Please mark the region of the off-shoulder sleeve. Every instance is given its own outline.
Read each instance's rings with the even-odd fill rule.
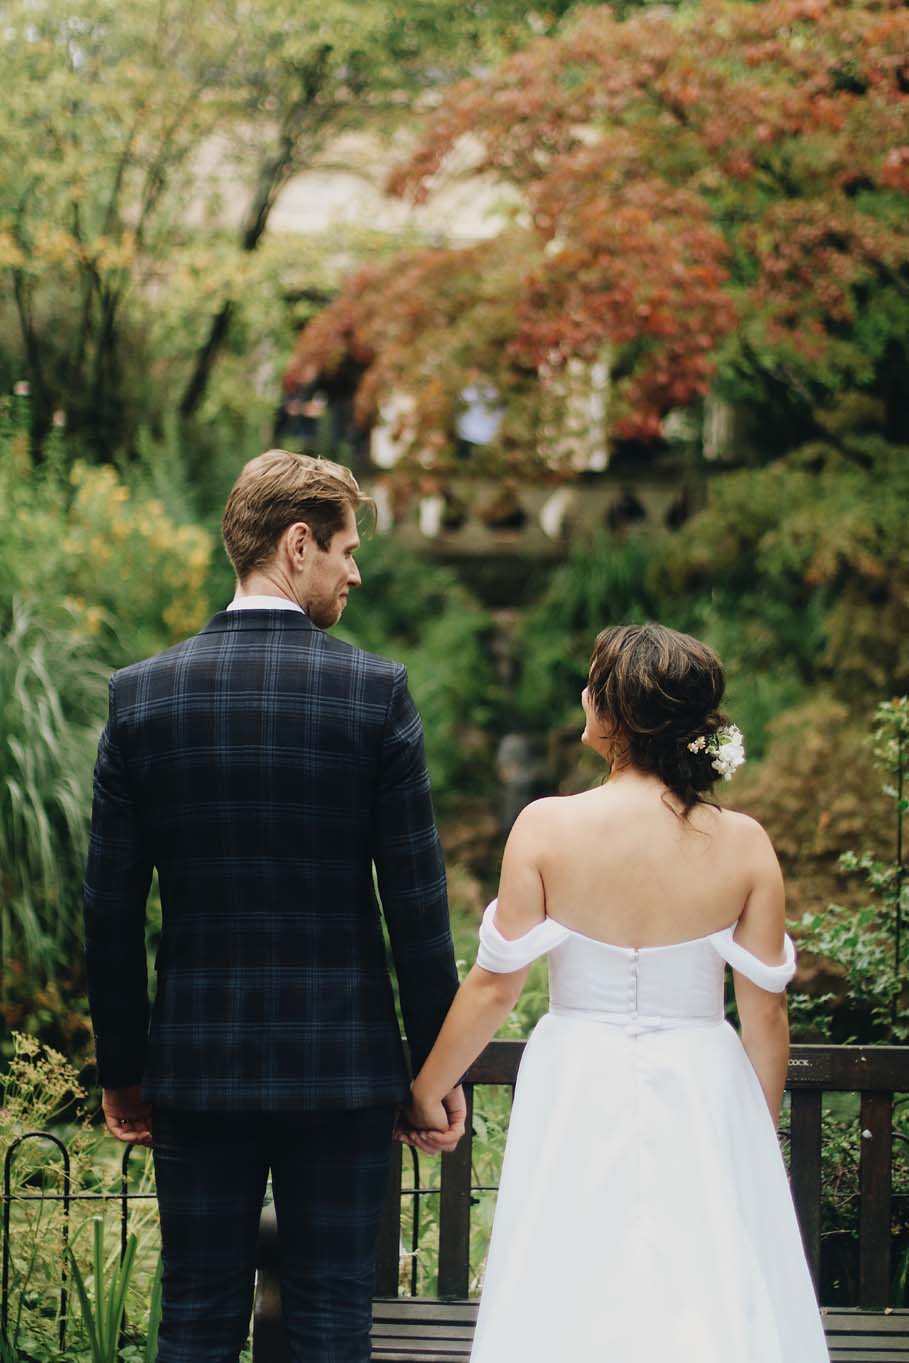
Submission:
[[[787,933],[784,938],[784,961],[776,965],[766,964],[745,948],[733,940],[734,925],[711,936],[711,941],[720,955],[738,972],[761,988],[774,993],[783,993],[796,971],[796,955],[793,941]]]
[[[523,968],[558,945],[568,937],[570,930],[548,918],[517,939],[509,940],[502,936],[494,922],[497,900],[493,900],[485,911],[480,929],[477,962],[482,968],[495,973],[510,973]]]

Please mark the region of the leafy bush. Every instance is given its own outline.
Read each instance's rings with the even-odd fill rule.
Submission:
[[[840,966],[844,972],[847,998],[857,1012],[870,1018],[875,1040],[904,1043],[909,1037],[909,1025],[904,1004],[909,970],[909,889],[902,828],[909,803],[909,697],[904,696],[878,706],[873,727],[874,755],[887,780],[882,792],[892,803],[893,848],[887,857],[879,855],[877,849],[843,853],[839,866],[849,875],[864,879],[867,899],[859,905],[830,904],[823,913],[804,913],[802,920],[802,946]]]
[[[335,632],[362,647],[391,656],[407,665],[413,695],[424,722],[428,765],[437,802],[441,807],[468,796],[490,792],[494,775],[493,723],[496,712],[495,682],[486,642],[492,621],[450,571],[430,564],[383,537],[366,541],[358,557],[365,587],[352,595],[340,630]]]
[[[77,1259],[69,1247],[65,1256],[73,1277],[89,1347],[91,1363],[118,1363],[120,1335],[126,1304],[126,1292],[132,1272],[137,1246],[136,1235],[129,1236],[122,1261],[107,1262],[104,1252],[104,1224],[102,1218],[96,1216],[93,1220],[93,1271],[91,1287],[83,1275]]]
[[[525,726],[546,730],[576,719],[577,701],[595,635],[606,625],[654,619],[706,639],[721,655],[728,677],[727,709],[746,734],[751,759],[766,752],[768,727],[776,716],[805,702],[817,687],[859,705],[870,692],[902,690],[909,681],[909,542],[905,534],[905,507],[909,502],[909,452],[873,436],[843,435],[835,443],[809,445],[762,469],[719,475],[710,483],[707,505],[677,533],[618,541],[605,536],[573,546],[568,559],[553,574],[543,599],[527,616],[520,636],[518,709]]]
[[[33,465],[21,416],[7,408],[0,426],[0,616],[8,617],[12,597],[20,595],[43,624],[60,626],[93,640],[96,654],[111,667],[160,650],[201,626],[208,613],[207,587],[212,545],[210,536],[194,524],[177,524],[159,499],[145,495],[141,485],[135,490],[109,466],[91,466],[80,461],[68,466],[62,441],[49,441],[41,465]]]
[[[707,507],[666,543],[657,574],[663,594],[713,594],[722,612],[747,643],[750,664],[771,669],[785,660],[809,686],[828,682],[836,693],[849,699],[864,699],[870,688],[877,692],[903,689],[909,680],[909,544],[905,532],[905,507],[909,501],[909,451],[874,437],[848,436],[835,444],[811,444],[756,472],[748,469],[713,481]]]
[[[527,615],[520,636],[518,706],[521,719],[528,727],[546,730],[562,725],[576,727],[579,715],[579,691],[583,685],[595,636],[608,625],[641,622],[651,619],[706,639],[724,660],[728,682],[727,708],[746,735],[750,758],[764,752],[767,726],[773,716],[801,700],[805,688],[788,646],[788,636],[797,631],[794,620],[783,604],[751,594],[737,597],[728,584],[699,585],[693,590],[674,590],[665,566],[675,551],[671,536],[618,540],[603,536],[573,548],[569,557],[554,573],[541,603]],[[803,616],[800,627],[802,641],[809,632]]]
[[[604,535],[587,543],[573,544],[569,557],[554,571],[541,602],[527,614],[518,637],[519,681],[517,695],[518,714],[527,726],[546,729],[566,720],[578,710],[579,698],[595,635],[608,624],[637,622],[660,617],[662,603],[650,585],[650,570],[658,550],[653,540],[635,539],[619,542]]]

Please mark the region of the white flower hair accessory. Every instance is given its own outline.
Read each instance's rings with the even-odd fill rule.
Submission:
[[[725,725],[709,736],[701,735],[687,744],[688,750],[694,753],[705,752],[712,757],[711,765],[724,779],[730,780],[735,771],[745,762],[745,752],[743,735],[736,725]]]

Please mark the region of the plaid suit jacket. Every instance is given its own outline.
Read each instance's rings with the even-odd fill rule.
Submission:
[[[146,1097],[165,1106],[201,1110],[355,1108],[404,1100],[408,1083],[376,896],[373,863],[389,934],[414,1069],[430,1049],[457,987],[442,857],[434,821],[420,718],[409,695],[404,666],[349,646],[324,633],[299,611],[219,612],[200,633],[163,654],[114,673],[95,772],[92,827],[84,896],[88,982],[100,1079],[105,1088],[142,1082]],[[157,994],[149,1017],[145,940],[146,900],[154,867],[158,872],[164,926],[156,963]]]

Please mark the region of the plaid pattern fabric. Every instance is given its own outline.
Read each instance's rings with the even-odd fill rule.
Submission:
[[[388,1176],[394,1110],[390,1107],[343,1112],[213,1114],[155,1109],[154,1152],[164,1260],[164,1297],[157,1363],[235,1363],[247,1336],[252,1305],[257,1229],[267,1174],[271,1168],[278,1229],[282,1307],[291,1357],[304,1363],[368,1363],[374,1279],[374,1250]]]
[[[100,1079],[105,1088],[140,1082],[149,1098],[168,1107],[204,1110],[354,1108],[401,1101],[407,1094],[407,1074],[395,1014],[373,877],[375,865],[414,1066],[418,1068],[434,1040],[457,986],[442,858],[434,820],[420,724],[401,665],[350,647],[317,629],[302,612],[219,612],[202,632],[158,657],[125,668],[111,679],[109,716],[98,751],[85,896],[87,969]],[[157,867],[163,914],[156,996],[149,1023],[144,938],[145,904],[153,867]]]

